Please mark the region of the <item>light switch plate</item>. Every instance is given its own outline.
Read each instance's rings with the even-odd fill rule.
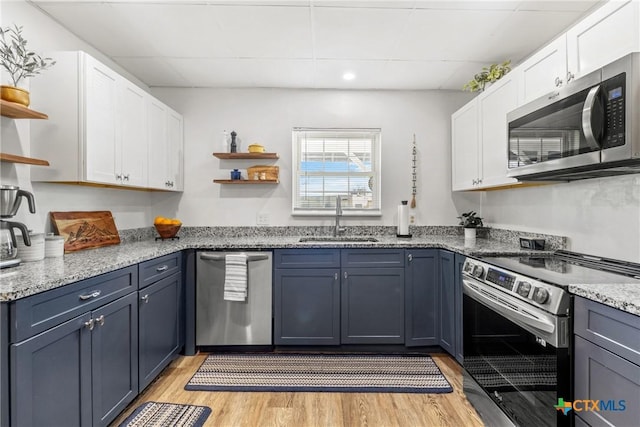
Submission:
[[[269,225],[269,214],[267,213],[258,213],[256,217],[256,224],[259,225]]]

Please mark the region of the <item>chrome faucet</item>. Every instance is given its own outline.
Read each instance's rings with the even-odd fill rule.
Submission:
[[[336,196],[336,208],[335,221],[334,234],[333,232],[334,237],[336,237],[340,235],[346,231],[346,228],[340,226],[340,218],[343,214],[341,204],[341,196]]]

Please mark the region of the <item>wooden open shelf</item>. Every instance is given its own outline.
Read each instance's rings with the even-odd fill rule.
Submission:
[[[48,119],[48,116],[45,114],[28,108],[20,104],[10,102],[0,99],[0,115],[11,118],[16,119]]]
[[[278,159],[279,157],[277,153],[213,153],[213,157],[214,156],[220,159]]]
[[[231,184],[235,185],[252,184],[278,184],[280,180],[240,180],[220,179],[214,179],[213,181],[214,183],[223,184]]]
[[[45,166],[49,166],[49,162],[45,160],[20,156],[15,155],[6,153],[0,153],[0,161],[12,163],[16,163],[34,165]]]

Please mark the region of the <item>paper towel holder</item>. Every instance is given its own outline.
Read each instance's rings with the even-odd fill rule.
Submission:
[[[411,238],[412,236],[413,235],[409,233],[407,234],[401,234],[397,232],[396,235],[397,238]],[[398,207],[400,208],[402,205],[402,207],[407,206],[408,202],[408,201],[403,200],[404,201],[401,201],[401,206]],[[400,230],[400,226],[396,229],[399,231]],[[400,221],[400,218],[398,218],[398,221]],[[408,223],[407,225],[407,230],[408,228]],[[400,213],[400,209],[399,209],[399,213]]]

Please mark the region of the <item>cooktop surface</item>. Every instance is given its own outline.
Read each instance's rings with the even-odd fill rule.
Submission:
[[[481,260],[495,266],[558,286],[567,287],[571,284],[636,284],[640,286],[640,264],[608,259],[563,251],[551,254],[511,257],[482,257]]]

